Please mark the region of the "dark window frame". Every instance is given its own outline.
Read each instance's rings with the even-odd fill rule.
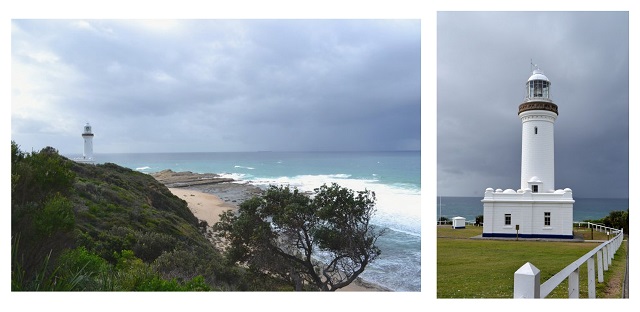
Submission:
[[[546,226],[550,226],[551,224],[551,212],[544,212],[544,225]]]

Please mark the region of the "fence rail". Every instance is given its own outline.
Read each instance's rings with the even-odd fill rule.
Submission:
[[[585,262],[587,263],[588,295],[589,298],[595,298],[596,278],[596,268],[597,270],[597,281],[600,283],[604,282],[604,271],[608,271],[608,268],[616,252],[622,243],[624,235],[623,231],[598,225],[615,236],[611,239],[601,244],[566,267],[540,285],[540,270],[532,264],[528,262],[525,264],[514,273],[514,298],[544,298],[550,294],[558,285],[566,279],[568,279],[568,298],[579,298],[579,269]],[[591,223],[590,226],[597,225]]]
[[[607,233],[615,234],[621,230],[613,228],[600,224],[597,224],[589,222],[574,222],[574,227],[583,227],[590,228],[600,232]]]

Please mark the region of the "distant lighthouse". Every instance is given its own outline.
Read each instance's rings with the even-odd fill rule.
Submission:
[[[92,129],[90,123],[89,125],[88,121],[84,127],[84,132],[83,130],[82,136],[84,140],[83,159],[87,161],[92,161],[93,159],[93,142],[92,142],[94,134],[92,133]]]

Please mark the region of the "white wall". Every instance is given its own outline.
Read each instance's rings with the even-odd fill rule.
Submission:
[[[527,235],[540,236],[563,236],[572,235],[573,225],[573,202],[571,189],[559,190],[554,193],[531,193],[530,190],[506,193],[499,190],[495,192],[488,188],[482,201],[484,206],[484,221],[483,234]],[[544,212],[551,212],[551,226],[545,226]],[[511,225],[505,225],[505,214],[511,214]],[[519,225],[519,231],[516,231],[516,225]]]
[[[538,192],[551,192],[555,189],[554,180],[554,124],[557,116],[554,112],[539,110],[521,112],[520,117],[522,121],[521,185],[521,189],[529,188],[528,182],[533,176],[537,176],[543,183],[542,188]],[[535,132],[535,127],[539,128],[536,135]]]

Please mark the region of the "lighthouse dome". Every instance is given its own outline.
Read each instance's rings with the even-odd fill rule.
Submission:
[[[549,80],[544,74],[541,70],[536,68],[533,72],[533,73],[528,80],[528,81],[539,80],[547,81],[548,82]]]

